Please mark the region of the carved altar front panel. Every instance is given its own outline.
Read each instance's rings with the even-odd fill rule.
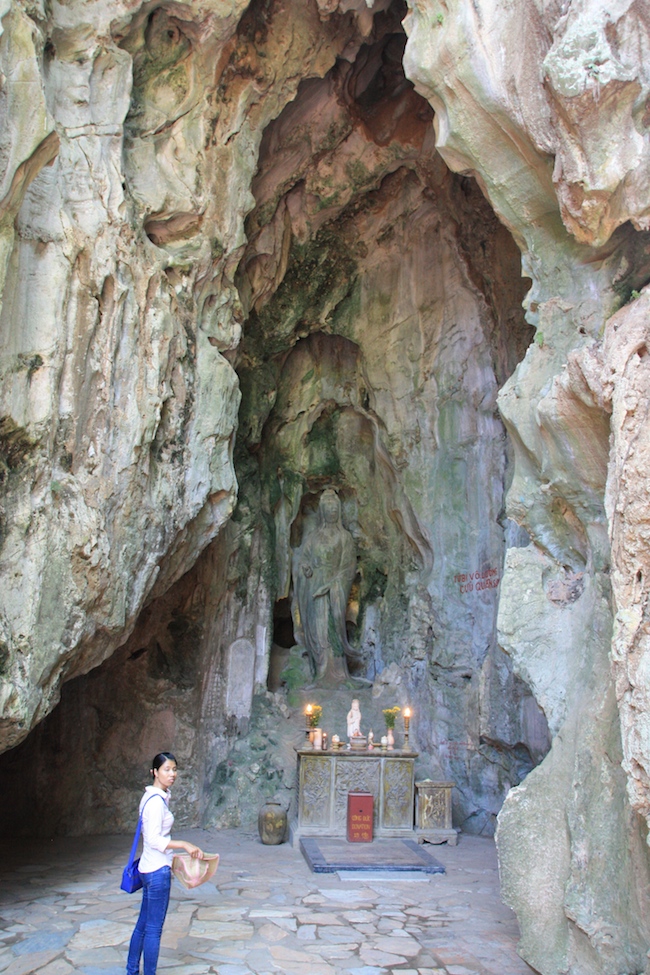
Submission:
[[[417,813],[417,828],[422,831],[433,830],[452,830],[452,798],[451,793],[454,786],[454,782],[437,782],[427,779],[416,783],[417,789],[416,809]]]
[[[406,759],[397,759],[386,765],[383,778],[382,802],[383,814],[383,825],[388,828],[401,828],[408,822],[411,829],[413,824],[414,763]]]
[[[299,770],[298,822],[292,828],[293,836],[345,836],[347,824],[347,797],[349,792],[368,792],[374,796],[373,829],[375,836],[413,836],[414,784],[414,766],[417,753],[400,751],[384,752],[377,751],[360,753],[326,751],[322,752],[299,750],[298,754]]]
[[[379,815],[380,775],[381,770],[379,758],[366,760],[357,757],[347,761],[336,760],[335,765],[334,806],[334,822],[341,827],[337,832],[346,833],[347,797],[349,792],[364,792],[371,793],[374,799],[373,808],[373,831],[377,830]]]
[[[436,792],[427,794],[422,797],[420,821],[417,824],[423,828],[447,828],[446,817],[446,798],[442,789]]]
[[[331,786],[331,766],[325,757],[308,756],[300,765],[300,793],[303,798],[301,806],[301,821],[307,826],[327,826],[330,820]]]

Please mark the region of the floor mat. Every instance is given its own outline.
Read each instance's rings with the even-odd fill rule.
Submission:
[[[393,839],[375,840],[371,843],[349,843],[343,839],[324,838],[320,839],[302,838],[300,842],[300,848],[313,873],[331,873],[343,870],[368,871],[416,871],[430,874],[445,873],[444,866],[415,840]]]

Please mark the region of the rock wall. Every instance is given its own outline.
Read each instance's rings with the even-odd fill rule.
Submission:
[[[225,355],[240,341],[242,312],[232,280],[244,240],[243,222],[263,128],[293,94],[303,74],[324,74],[340,51],[361,42],[354,15],[334,16],[323,25],[313,4],[295,27],[292,10],[274,12],[277,31],[268,32],[266,5],[257,3],[243,16],[246,4],[164,5],[154,8],[97,3],[83,9],[10,6],[4,15],[0,67],[3,73],[2,320],[0,429],[3,462],[2,589],[3,743],[17,743],[57,702],[61,682],[95,666],[125,640],[147,598],[164,591],[189,568],[231,514],[236,496],[232,451],[239,399],[237,376]]]
[[[647,13],[635,3],[609,9],[598,3],[573,4],[562,9],[523,3],[505,10],[498,5],[461,3],[433,9],[414,4],[407,19],[406,71],[436,109],[437,148],[453,170],[475,172],[494,208],[522,246],[523,264],[534,282],[527,298],[527,318],[538,330],[526,357],[499,395],[499,406],[515,448],[515,475],[506,501],[509,515],[528,531],[532,545],[507,552],[499,615],[500,640],[545,711],[555,738],[551,754],[505,802],[498,835],[504,891],[522,922],[522,954],[541,972],[643,970],[649,935],[643,922],[648,863],[638,816],[647,812],[640,744],[643,719],[630,702],[642,699],[634,653],[624,655],[642,637],[629,612],[635,570],[628,564],[621,593],[622,518],[620,426],[615,426],[613,458],[608,464],[609,411],[638,383],[637,355],[644,342],[612,342],[622,323],[637,321],[638,291],[647,280],[647,199],[648,132],[640,117],[647,95],[647,66],[639,53],[648,37]],[[613,661],[620,719],[618,723],[608,660],[615,612]],[[620,733],[632,811],[622,793]],[[521,870],[522,855],[536,867],[525,877]],[[646,409],[632,394],[632,413]],[[637,482],[637,511],[645,491]],[[633,303],[609,318],[631,296]]]
[[[286,724],[287,707],[270,706],[264,697],[254,703],[256,649],[266,664],[266,648],[260,623],[258,648],[245,638],[215,639],[214,628],[228,621],[234,631],[256,632],[255,620],[267,618],[257,585],[247,599],[231,585],[233,564],[252,554],[233,520],[203,552],[195,564],[165,595],[154,600],[142,611],[128,640],[102,665],[64,685],[59,704],[26,739],[1,757],[3,779],[13,798],[2,814],[2,830],[7,835],[82,835],[131,830],[139,794],[150,779],[148,768],[152,756],[160,750],[173,749],[181,772],[174,790],[174,813],[178,823],[197,826],[204,822],[206,809],[215,805],[213,781],[225,780],[245,742],[245,763],[236,796],[230,798],[229,825],[240,825],[242,804],[253,822],[259,803],[254,793],[250,765],[263,758],[262,797],[286,787],[289,803],[294,786],[295,754],[292,746],[302,739],[293,726],[287,753],[277,751],[278,730],[265,727],[264,748],[260,748],[254,722],[264,723],[270,711],[274,725]],[[265,667],[257,686],[265,682]]]
[[[233,2],[2,5],[0,179],[0,659],[1,743],[8,751],[4,769],[18,777],[22,757],[62,756],[80,722],[89,733],[74,749],[81,766],[101,772],[83,803],[72,776],[59,801],[58,829],[82,831],[127,820],[146,751],[171,744],[190,768],[180,801],[186,821],[219,821],[271,786],[291,790],[289,734],[273,730],[299,717],[300,698],[263,694],[270,669],[279,684],[306,680],[291,638],[291,557],[325,484],[337,487],[360,557],[348,618],[363,673],[374,679],[379,703],[412,703],[423,772],[455,777],[457,822],[488,832],[510,786],[497,833],[504,892],[520,918],[523,956],[544,975],[643,971],[648,947],[648,755],[645,485],[650,238],[648,184],[648,15],[642,2],[546,4],[419,0],[409,4]]]

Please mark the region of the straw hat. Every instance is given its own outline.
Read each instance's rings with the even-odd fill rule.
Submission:
[[[171,869],[174,876],[186,889],[192,889],[210,880],[217,870],[219,859],[219,854],[210,854],[204,853],[203,859],[197,859],[187,855],[178,854],[173,857]]]

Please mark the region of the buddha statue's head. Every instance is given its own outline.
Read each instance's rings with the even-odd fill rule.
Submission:
[[[329,488],[322,493],[319,503],[319,507],[323,524],[327,524],[331,525],[336,524],[340,520],[341,510],[340,501],[336,492],[333,489]]]

